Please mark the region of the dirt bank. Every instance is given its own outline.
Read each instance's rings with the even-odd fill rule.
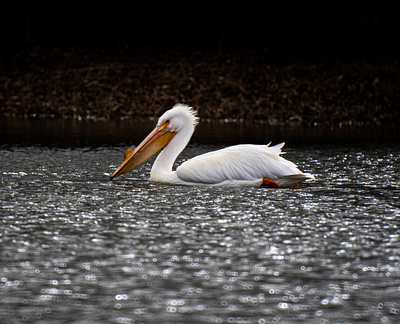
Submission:
[[[169,53],[157,55],[138,55],[122,60],[103,59],[95,60],[76,58],[61,53],[57,59],[51,57],[14,71],[3,71],[0,75],[0,110],[2,115],[50,117],[71,117],[75,116],[112,119],[121,118],[155,117],[179,101],[197,108],[201,117],[205,119],[222,119],[252,121],[260,120],[277,123],[376,124],[400,124],[400,65],[391,58],[348,60],[313,58],[304,59],[276,56],[260,53],[241,52],[226,54],[197,53]]]

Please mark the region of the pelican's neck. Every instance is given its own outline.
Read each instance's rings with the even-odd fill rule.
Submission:
[[[176,159],[183,150],[187,145],[194,131],[194,126],[190,124],[186,124],[172,139],[157,157],[152,167],[151,172],[151,180],[161,182],[165,182],[165,177],[172,172],[173,165]]]

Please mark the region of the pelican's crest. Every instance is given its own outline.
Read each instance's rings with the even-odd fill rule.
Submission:
[[[165,113],[160,119],[160,121],[163,119],[171,118],[175,116],[182,116],[186,117],[191,121],[193,126],[197,125],[199,121],[198,113],[197,112],[194,108],[187,105],[186,104],[178,103],[179,104],[175,104],[173,108]]]

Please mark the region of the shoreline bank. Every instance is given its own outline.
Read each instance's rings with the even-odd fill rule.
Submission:
[[[115,119],[156,118],[179,101],[197,108],[202,120],[252,122],[273,124],[376,125],[395,125],[400,123],[400,68],[398,62],[391,59],[369,60],[308,59],[272,57],[262,53],[237,52],[232,54],[192,53],[178,54],[167,53],[151,56],[138,56],[123,60],[69,61],[60,59],[32,65],[20,70],[2,72],[0,76],[0,110],[2,116],[69,118]]]

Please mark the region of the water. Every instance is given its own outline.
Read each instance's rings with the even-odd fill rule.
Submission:
[[[286,157],[298,164],[302,171],[314,173],[316,181],[303,183],[300,190],[284,190],[253,188],[227,188],[185,187],[154,184],[149,181],[150,163],[111,182],[107,177],[120,164],[126,145],[65,147],[26,145],[5,145],[0,150],[1,170],[0,201],[0,323],[238,323],[389,323],[400,322],[400,189],[399,162],[400,148],[399,144],[300,145],[292,146],[288,142]],[[221,147],[196,143],[185,150],[178,163],[192,156]]]
[[[0,121],[0,145],[42,145],[60,147],[113,146],[117,143],[123,145],[131,145],[140,141],[154,128],[156,120],[108,120],[74,119],[9,118],[2,117]],[[197,127],[192,139],[192,143],[213,144],[227,144],[232,145],[242,143],[264,144],[271,141],[277,143],[284,141],[293,145],[315,144],[360,143],[373,143],[377,145],[383,142],[400,143],[400,128],[392,126],[380,127],[371,126],[357,127],[342,126],[344,127],[310,126],[306,127],[300,124],[284,125],[271,125],[264,123],[245,123],[201,122]]]

